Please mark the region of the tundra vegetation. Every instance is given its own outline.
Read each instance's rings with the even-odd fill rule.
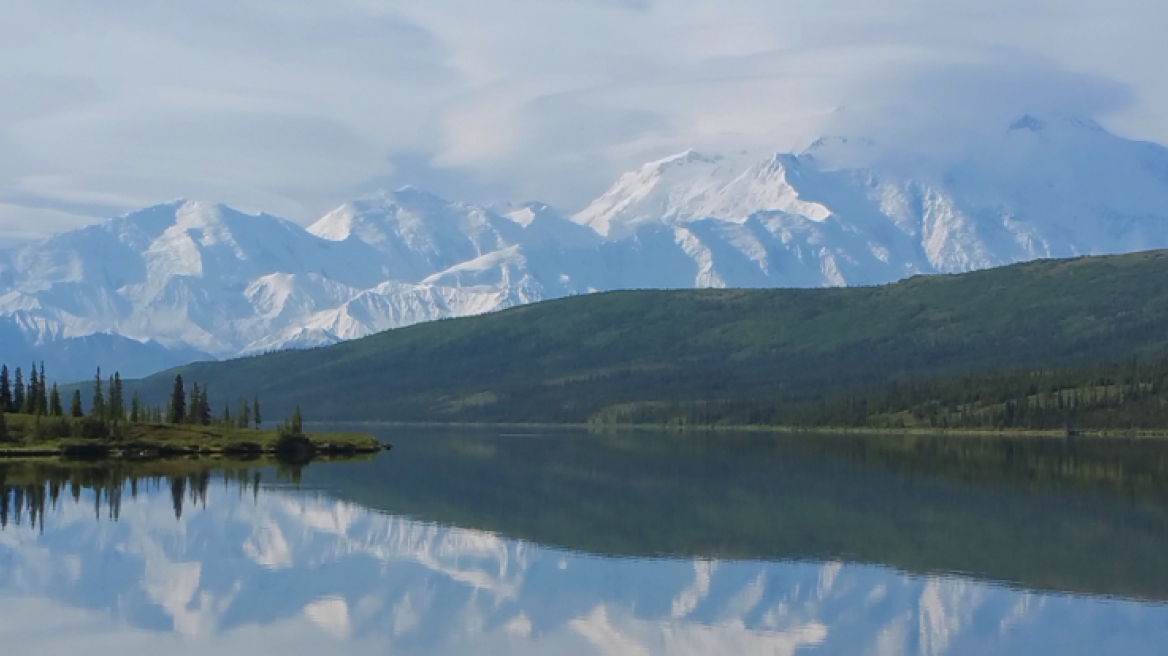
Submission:
[[[83,403],[81,390],[74,390],[67,413],[57,383],[49,384],[43,363],[40,367],[32,366],[27,381],[20,366],[11,373],[7,365],[0,365],[0,452],[9,455],[56,454],[98,457],[112,455],[144,456],[201,453],[247,454],[296,452],[300,458],[321,453],[343,453],[377,451],[380,447],[371,436],[356,434],[305,434],[299,410],[276,430],[263,430],[260,396],[239,397],[234,415],[229,402],[218,417],[213,413],[208,385],[194,382],[188,388],[181,374],[176,375],[165,405],[144,405],[134,392],[127,403],[124,384],[118,372],[104,379],[99,368],[93,380],[88,408]]]

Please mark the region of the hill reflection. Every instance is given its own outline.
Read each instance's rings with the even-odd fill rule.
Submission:
[[[163,651],[231,656],[276,650],[285,654],[734,654],[855,653],[915,654],[1154,653],[1168,640],[1168,606],[1142,599],[1163,594],[1165,511],[1154,446],[1035,443],[1009,446],[924,442],[793,441],[752,436],[587,436],[529,437],[431,433],[394,436],[397,448],[371,462],[314,464],[302,469],[267,462],[173,461],[105,465],[40,461],[0,463],[0,640],[16,653]]]

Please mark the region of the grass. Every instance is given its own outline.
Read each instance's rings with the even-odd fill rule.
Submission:
[[[232,427],[134,423],[119,424],[110,437],[96,438],[38,436],[38,425],[46,425],[50,422],[66,422],[75,433],[82,420],[70,418],[61,419],[6,413],[7,438],[0,441],[0,455],[10,456],[33,455],[65,455],[76,453],[105,451],[129,455],[142,454],[222,454],[275,453],[278,439],[276,431],[236,428]],[[331,433],[311,432],[306,435],[319,454],[375,452],[382,447],[373,436],[362,433]]]

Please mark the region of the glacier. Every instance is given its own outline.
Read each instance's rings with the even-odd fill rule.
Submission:
[[[824,136],[798,152],[757,154],[687,151],[631,170],[587,207],[570,216],[541,203],[480,205],[447,200],[412,186],[353,200],[306,227],[266,214],[249,214],[221,205],[180,199],[0,252],[0,360],[13,365],[44,359],[59,378],[86,378],[97,365],[134,377],[193,360],[229,358],[288,348],[311,348],[425,321],[480,314],[536,301],[616,289],[723,287],[812,287],[883,284],[919,274],[957,273],[1035,259],[1168,248],[1168,148],[1115,136],[1091,121],[1070,117],[1023,117],[959,157],[942,158],[903,144],[891,146],[860,137]]]

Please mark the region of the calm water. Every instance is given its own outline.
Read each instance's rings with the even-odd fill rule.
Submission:
[[[367,654],[1164,654],[1168,647],[1168,446],[1153,442],[927,440],[744,436],[584,435],[510,435],[417,431],[382,434],[397,447],[369,462],[318,463],[305,467],[183,461],[114,467],[52,463],[0,463],[6,502],[0,510],[0,646],[12,654]]]

